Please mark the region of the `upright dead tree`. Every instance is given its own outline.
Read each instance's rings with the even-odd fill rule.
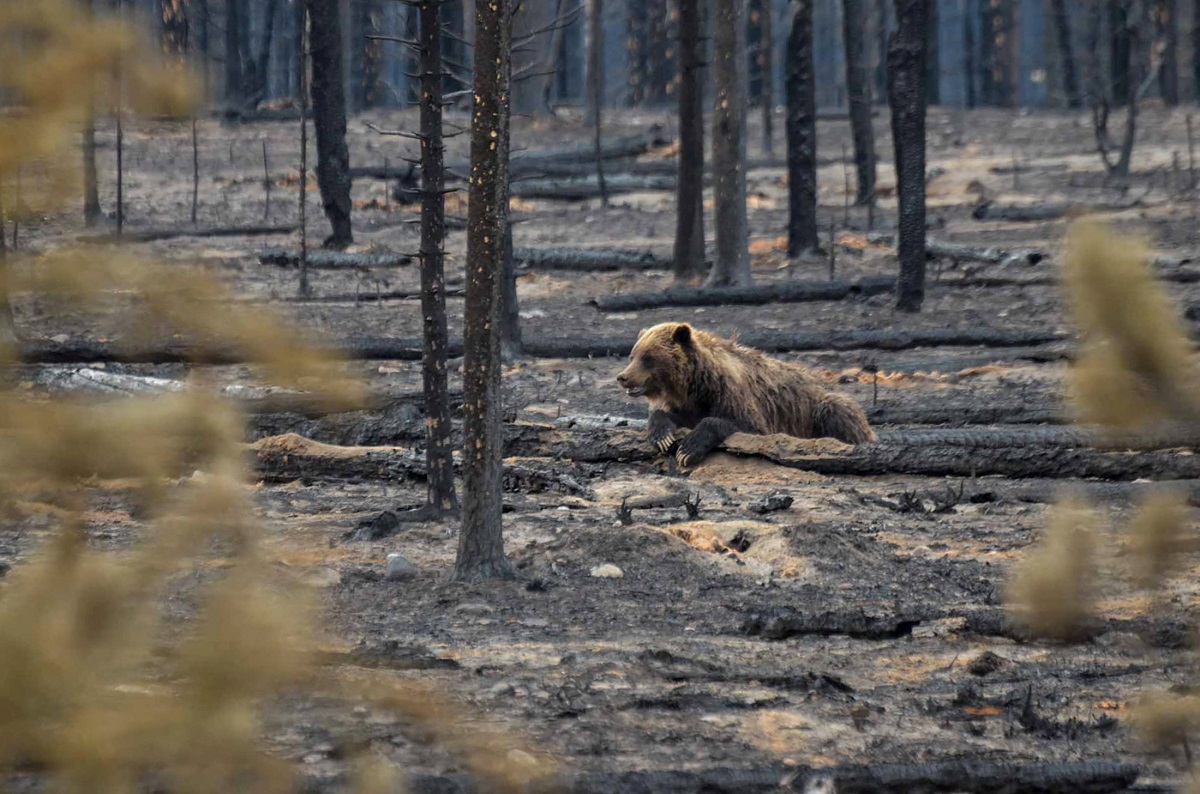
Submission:
[[[680,143],[678,156],[677,211],[674,250],[674,279],[682,284],[702,274],[705,258],[703,195],[704,176],[703,73],[705,59],[703,37],[706,0],[680,0],[680,57],[679,118]]]
[[[471,128],[471,178],[469,195],[463,377],[464,393],[463,510],[454,576],[461,581],[513,576],[513,570],[504,553],[502,526],[500,350],[501,286],[508,207],[509,90],[511,79],[512,0],[494,0],[476,4],[472,123]]]
[[[1161,46],[1161,65],[1159,75],[1159,90],[1164,103],[1169,106],[1179,105],[1178,42],[1177,0],[1156,0],[1152,10],[1156,28],[1156,37]]]
[[[792,257],[814,253],[819,247],[818,227],[816,215],[817,203],[816,158],[817,141],[815,72],[813,45],[814,0],[793,0],[791,21],[786,58],[787,125],[789,217],[788,230],[788,254]]]
[[[257,54],[243,65],[243,103],[250,106],[256,105],[265,98],[268,84],[270,61],[279,0],[266,0],[262,28],[262,37]],[[243,44],[243,49],[248,49],[248,30],[242,34],[246,40]]]
[[[639,106],[644,102],[647,85],[650,79],[649,44],[649,8],[646,0],[627,0],[626,18],[628,65],[628,103],[632,106]]]
[[[897,309],[906,312],[920,312],[925,292],[926,234],[925,182],[925,142],[926,94],[925,41],[927,0],[894,0],[898,28],[892,39],[888,54],[889,88],[899,205],[898,219],[900,271],[897,288]]]
[[[1132,74],[1133,62],[1133,46],[1130,13],[1132,0],[1107,0],[1109,28],[1109,47],[1110,95],[1115,105],[1121,106],[1128,103],[1135,88]]]
[[[1051,0],[1051,8],[1059,57],[1063,88],[1067,105],[1071,108],[1080,108],[1082,104],[1077,68],[1073,52],[1070,18],[1065,0]]]
[[[604,7],[603,0],[590,0],[588,32],[588,59],[587,74],[589,97],[589,112],[593,128],[596,174],[602,205],[608,207],[608,197],[604,175],[601,139],[605,88],[604,55]]]
[[[96,156],[95,119],[95,100],[90,95],[84,123],[82,146],[83,169],[84,207],[85,227],[94,227],[101,217],[101,208],[99,198]],[[93,0],[86,0],[85,7],[90,15],[93,8]]]
[[[715,86],[712,136],[714,212],[716,239],[716,257],[706,283],[710,286],[745,286],[752,282],[748,249],[745,158],[747,78],[745,0],[715,0],[713,65]]]
[[[245,83],[242,57],[243,53],[241,15],[241,7],[243,0],[224,0],[224,95],[226,105],[231,108],[241,109],[244,101],[243,92]]]
[[[939,40],[940,26],[938,8],[938,0],[931,0],[927,4],[925,38],[926,53],[925,57],[927,104],[932,105],[941,104],[940,81],[940,51]]]
[[[442,89],[441,14],[442,0],[424,0],[419,9],[419,48],[422,94],[420,105],[421,199],[421,306],[424,319],[423,382],[426,415],[427,509],[439,516],[457,513],[459,507],[454,486],[450,412],[447,375],[448,339],[443,258],[444,234],[444,149],[442,115],[443,95]]]
[[[873,130],[869,70],[864,43],[863,26],[864,15],[863,0],[843,0],[843,35],[849,110],[852,132],[857,179],[856,204],[865,205],[874,202],[877,163]]]
[[[349,154],[346,142],[346,104],[343,75],[342,29],[337,0],[305,0],[309,18],[309,43],[312,72],[311,89],[314,125],[317,142],[317,179],[325,213],[332,227],[332,234],[324,242],[325,248],[344,249],[352,243]]]
[[[761,103],[763,131],[762,147],[765,155],[770,156],[773,152],[774,127],[773,122],[774,96],[774,64],[772,0],[762,0],[760,7],[760,44],[758,59],[761,71]]]

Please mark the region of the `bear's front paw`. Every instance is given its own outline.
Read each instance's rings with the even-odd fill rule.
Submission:
[[[653,434],[650,438],[652,444],[661,454],[670,454],[678,444],[682,436],[678,430],[671,428],[667,428],[661,432]]]
[[[701,436],[696,434],[689,434],[687,438],[683,439],[675,453],[676,461],[679,467],[685,469],[694,467],[703,461],[710,449]]]

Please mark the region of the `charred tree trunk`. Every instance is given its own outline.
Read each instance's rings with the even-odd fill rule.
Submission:
[[[245,66],[245,103],[253,106],[266,97],[271,53],[279,0],[267,0],[263,19],[262,38],[258,53],[250,63]]]
[[[926,55],[925,60],[926,101],[928,105],[937,105],[941,103],[940,84],[940,55],[939,36],[940,24],[938,10],[938,0],[930,0],[927,4],[925,36]]]
[[[674,278],[677,283],[686,282],[702,274],[705,258],[703,195],[704,171],[703,96],[703,72],[704,64],[703,35],[706,0],[680,0],[680,61],[679,116],[680,143],[678,159],[676,233],[674,252]]]
[[[98,192],[98,180],[96,158],[95,119],[95,97],[89,96],[83,134],[82,150],[83,164],[84,210],[85,227],[92,228],[100,220],[101,210]],[[90,16],[93,8],[93,0],[86,0],[85,8]]]
[[[560,73],[563,68],[561,58],[567,25],[563,18],[565,7],[564,0],[558,0],[555,4],[555,20],[554,29],[551,34],[542,69],[541,109],[548,114],[553,113],[554,97],[554,89]]]
[[[419,9],[422,98],[420,105],[422,196],[421,240],[421,308],[424,319],[423,386],[425,397],[428,486],[427,506],[438,514],[457,513],[459,507],[454,486],[450,409],[447,371],[448,339],[443,258],[444,232],[444,150],[442,112],[441,0],[426,0]]]
[[[874,4],[874,17],[876,22],[874,47],[876,51],[876,64],[872,74],[875,85],[873,96],[883,99],[887,96],[887,48],[889,35],[888,26],[888,10],[890,0],[871,0]]]
[[[920,312],[924,296],[926,252],[925,165],[925,41],[927,0],[895,0],[898,29],[889,47],[889,97],[891,106],[899,207],[898,216],[900,273],[898,281],[897,309],[906,312]]]
[[[1193,0],[1193,24],[1191,32],[1192,58],[1192,92],[1193,100],[1200,101],[1200,0]]]
[[[649,11],[646,0],[627,0],[627,37],[629,104],[633,106],[639,106],[645,101],[647,84],[649,80],[648,36],[649,20]]]
[[[772,0],[763,0],[761,7],[760,33],[761,39],[758,59],[761,71],[761,103],[763,131],[762,145],[764,156],[770,157],[773,153],[774,129],[773,119],[774,101],[774,65]]]
[[[715,83],[712,142],[716,240],[716,257],[707,282],[711,286],[749,285],[752,281],[748,251],[745,160],[747,63],[746,54],[745,0],[715,0],[714,39],[714,69]]]
[[[1130,101],[1133,88],[1132,68],[1133,64],[1133,50],[1130,25],[1128,0],[1108,0],[1108,11],[1110,38],[1110,58],[1109,62],[1110,74],[1111,96],[1114,104],[1118,106],[1126,105]]]
[[[309,16],[312,75],[311,94],[318,155],[317,178],[325,213],[332,227],[332,235],[323,242],[326,248],[343,249],[352,243],[349,155],[346,140],[346,102],[344,86],[341,19],[337,0],[305,0]]]
[[[1076,64],[1073,52],[1070,19],[1065,0],[1051,0],[1054,27],[1062,77],[1063,89],[1067,106],[1072,109],[1083,107]]]
[[[667,100],[669,86],[672,80],[674,70],[672,44],[667,33],[668,21],[668,0],[641,0],[647,7],[646,45],[647,43],[646,62],[647,80],[644,93],[644,101],[651,106],[662,106]]]
[[[817,217],[816,148],[816,98],[813,41],[814,0],[795,0],[788,42],[786,67],[789,214],[788,233],[788,253],[791,258],[815,251],[819,246]]]
[[[963,13],[963,78],[965,85],[965,106],[969,109],[977,107],[978,101],[976,89],[978,69],[976,62],[976,37],[975,26],[970,13]]]
[[[590,112],[594,135],[595,169],[602,205],[608,207],[608,195],[604,176],[603,163],[602,129],[605,86],[604,55],[604,9],[603,0],[590,0],[588,59],[587,75],[590,100]]]
[[[224,96],[227,107],[241,109],[244,103],[243,89],[245,84],[242,56],[241,2],[237,0],[225,0],[224,9]]]
[[[851,123],[857,176],[856,205],[866,205],[875,202],[876,158],[872,118],[869,70],[865,55],[863,28],[864,11],[863,0],[843,0],[843,33],[850,119]]]
[[[1162,47],[1162,59],[1159,76],[1159,86],[1161,97],[1167,106],[1179,105],[1178,41],[1177,0],[1158,0],[1154,12],[1158,39]]]
[[[476,4],[474,102],[471,135],[472,178],[469,201],[463,379],[464,386],[463,513],[454,577],[464,580],[513,576],[513,569],[504,554],[502,526],[500,350],[501,288],[508,207],[508,134],[512,6],[510,0],[495,0]]]

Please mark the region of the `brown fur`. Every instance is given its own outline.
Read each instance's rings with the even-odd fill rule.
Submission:
[[[780,433],[802,438],[832,437],[851,444],[876,440],[861,407],[850,396],[829,391],[802,366],[777,360],[736,342],[691,327],[685,323],[664,323],[641,331],[628,365],[617,378],[630,394],[647,397],[651,408],[680,415],[690,420],[681,426],[692,427],[704,417],[728,418],[742,429],[761,434]]]

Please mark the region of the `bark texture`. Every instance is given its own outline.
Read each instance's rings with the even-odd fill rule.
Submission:
[[[813,43],[814,0],[796,0],[792,8],[793,13],[788,42],[786,77],[787,113],[789,216],[788,231],[788,254],[793,257],[816,250],[819,246],[817,217],[816,148],[816,98]]]
[[[442,103],[441,0],[425,0],[419,10],[420,60],[422,88],[420,107],[422,195],[421,226],[421,307],[424,323],[424,344],[422,370],[426,415],[427,506],[440,514],[457,512],[459,507],[454,485],[450,409],[447,372],[448,338],[443,252],[445,228]]]
[[[472,175],[469,200],[463,378],[464,388],[463,510],[454,577],[465,580],[513,576],[513,569],[504,554],[502,526],[500,350],[501,294],[508,206],[508,143],[512,5],[510,0],[494,0],[476,5],[474,93],[471,140]]]
[[[874,202],[877,163],[872,118],[869,66],[867,62],[864,41],[864,13],[863,0],[843,0],[843,32],[849,109],[852,132],[857,179],[855,204],[862,206]]]
[[[752,282],[748,249],[745,156],[747,78],[745,0],[715,0],[714,39],[714,80],[715,84],[712,140],[716,244],[716,257],[707,281],[710,286],[746,286]]]
[[[1080,91],[1078,74],[1073,51],[1070,22],[1070,18],[1065,0],[1051,0],[1051,9],[1065,97],[1068,108],[1078,108],[1082,106],[1082,97]]]
[[[311,92],[318,155],[317,178],[325,214],[331,225],[332,232],[323,245],[328,248],[343,249],[352,243],[349,155],[346,139],[347,130],[342,27],[337,0],[305,0],[309,15],[310,31],[310,50],[312,67]]]
[[[704,174],[703,90],[704,49],[703,37],[706,0],[680,0],[680,67],[679,112],[680,145],[678,158],[677,195],[677,211],[674,250],[674,275],[676,282],[685,282],[701,274],[705,262],[703,194]]]
[[[900,273],[898,283],[897,309],[906,312],[919,312],[924,298],[926,254],[925,161],[925,130],[926,96],[925,41],[927,0],[895,0],[898,29],[888,49],[889,89],[899,202],[899,245]]]

